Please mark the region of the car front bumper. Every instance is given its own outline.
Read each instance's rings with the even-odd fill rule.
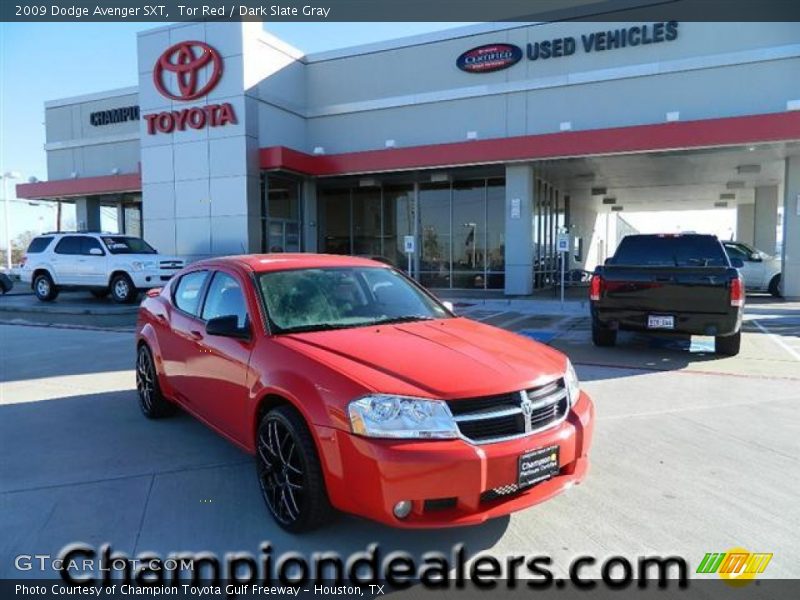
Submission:
[[[583,480],[588,470],[588,452],[593,434],[594,406],[588,395],[582,393],[565,421],[550,429],[519,439],[477,446],[462,440],[390,440],[365,438],[329,428],[319,437],[330,500],[337,508],[397,527],[414,528],[472,525],[526,508],[551,498]],[[526,452],[552,446],[559,446],[559,473],[550,479],[520,490],[516,489],[519,457]],[[394,517],[393,508],[400,500],[411,500],[412,512],[405,520]]]

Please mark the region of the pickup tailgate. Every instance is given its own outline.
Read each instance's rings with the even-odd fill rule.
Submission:
[[[605,309],[622,309],[667,314],[678,312],[685,312],[699,314],[724,314],[729,312],[731,269],[726,267],[680,267],[607,266],[603,268],[604,292],[599,304]]]

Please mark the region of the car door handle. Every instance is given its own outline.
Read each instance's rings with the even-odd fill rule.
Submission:
[[[199,341],[203,339],[203,334],[199,331],[195,330],[191,330],[190,332],[190,336],[195,340]]]

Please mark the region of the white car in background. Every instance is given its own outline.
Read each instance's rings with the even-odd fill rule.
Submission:
[[[140,291],[164,285],[174,273],[184,267],[184,259],[161,255],[141,238],[118,234],[90,232],[59,232],[40,235],[32,240],[23,258],[18,272],[22,282],[30,284],[38,300],[45,302],[54,300],[60,291],[66,289],[88,290],[96,297],[101,298],[110,294],[116,303],[130,303],[136,300]]]
[[[781,259],[777,257],[769,255],[742,242],[732,241],[722,242],[729,258],[740,258],[745,265],[740,269],[747,291],[765,291],[776,297],[780,297],[780,282],[782,266]]]

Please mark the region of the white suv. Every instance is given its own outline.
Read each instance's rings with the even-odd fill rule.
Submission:
[[[42,301],[53,301],[62,289],[88,289],[95,297],[102,298],[110,293],[114,301],[122,304],[136,301],[139,291],[164,285],[185,264],[182,259],[161,255],[141,238],[117,234],[88,232],[66,233],[45,233],[32,240],[23,258],[18,272],[22,282],[29,283],[38,299]]]

